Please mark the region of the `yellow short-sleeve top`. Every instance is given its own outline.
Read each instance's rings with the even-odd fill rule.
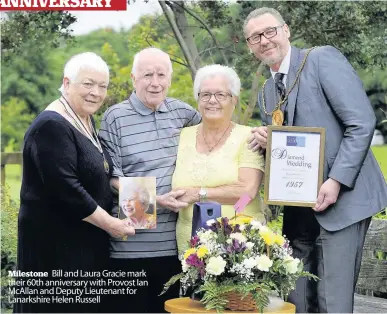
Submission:
[[[205,187],[210,188],[234,183],[238,181],[238,170],[243,167],[264,170],[264,158],[260,153],[254,152],[248,149],[247,139],[251,134],[251,127],[236,124],[223,146],[218,150],[208,155],[196,152],[196,136],[199,125],[185,128],[181,132],[175,171],[172,178],[172,188],[187,187]],[[193,209],[193,203],[179,212],[176,232],[179,254],[182,254],[188,247],[188,242],[191,238]],[[243,213],[247,215],[252,216],[260,220],[264,220],[264,216],[261,208],[261,199],[259,195],[248,204]],[[233,205],[222,205],[222,215],[231,218],[235,215]]]

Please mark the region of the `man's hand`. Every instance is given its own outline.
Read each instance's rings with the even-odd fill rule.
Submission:
[[[187,202],[185,203],[191,204],[199,201],[199,193],[200,189],[198,188],[192,187],[194,188],[188,187],[184,187],[184,189],[186,192],[185,194],[178,198],[178,201]]]
[[[330,178],[324,182],[321,187],[318,196],[315,207],[312,208],[317,212],[321,212],[325,210],[329,205],[334,204],[337,200],[339,192],[340,192],[341,184],[337,181],[333,179]]]
[[[174,212],[179,212],[180,209],[183,208],[187,207],[189,204],[183,201],[178,200],[178,198],[182,197],[186,192],[185,190],[176,190],[170,192],[163,195],[157,196],[156,199],[157,203],[160,207],[167,208]]]
[[[261,151],[266,148],[267,144],[267,127],[265,126],[259,126],[261,127],[256,127],[251,130],[252,134],[249,138],[248,141],[248,148],[253,151]]]

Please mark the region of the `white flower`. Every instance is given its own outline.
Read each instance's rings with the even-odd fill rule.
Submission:
[[[261,227],[259,228],[262,233],[267,233],[272,231],[266,226],[261,225]]]
[[[247,238],[241,233],[232,233],[230,236],[231,239],[235,239],[239,241],[241,243],[243,243],[247,241]]]
[[[199,238],[201,243],[205,244],[209,242],[213,237],[214,236],[214,232],[210,231],[212,230],[207,230],[207,231],[200,233],[198,233]]]
[[[254,243],[252,242],[246,242],[246,245],[247,249],[252,249],[254,245]]]
[[[208,261],[208,263],[206,267],[206,270],[208,273],[216,276],[221,274],[224,272],[226,264],[226,261],[220,256],[216,256],[218,257],[210,257]]]
[[[210,219],[212,220],[207,220],[206,224],[207,226],[211,226],[212,224],[216,222],[216,220],[214,219]]]
[[[243,261],[243,265],[248,269],[254,268],[257,264],[256,260],[252,257],[251,257],[249,258],[248,258]]]
[[[284,259],[285,266],[287,273],[292,274],[296,273],[298,269],[298,264],[299,266],[300,260],[297,258],[293,258],[292,256],[288,255],[287,254]]]
[[[252,225],[252,229],[259,229],[263,226],[262,225],[259,221],[253,220],[252,220],[250,224]]]
[[[239,228],[241,231],[245,230],[246,226],[247,225],[243,224],[239,226]]]
[[[232,265],[230,269],[230,272],[235,274],[240,277],[244,282],[252,280],[254,278],[254,274],[252,270],[252,269],[247,268],[243,263],[240,264],[236,263]]]
[[[226,240],[226,243],[231,244],[232,244],[232,238],[231,240],[230,238]]]
[[[189,265],[185,262],[184,258],[181,262],[182,266],[182,270],[183,272],[187,272],[189,267]]]
[[[259,255],[261,256],[256,257],[256,263],[257,267],[259,270],[268,272],[270,267],[273,265],[273,261],[268,257],[265,255]]]

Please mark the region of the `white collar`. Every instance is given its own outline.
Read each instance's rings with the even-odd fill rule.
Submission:
[[[286,75],[288,75],[289,70],[290,66],[291,49],[290,45],[287,53],[285,57],[281,63],[280,67],[278,72],[274,72],[271,68],[270,70],[271,74],[274,80],[274,78],[276,73],[280,72]]]

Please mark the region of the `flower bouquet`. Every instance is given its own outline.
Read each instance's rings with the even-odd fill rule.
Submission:
[[[291,256],[292,252],[288,240],[277,234],[267,227],[247,216],[237,216],[231,220],[224,217],[207,222],[208,230],[200,229],[190,241],[190,248],[185,251],[182,257],[182,272],[172,277],[165,285],[163,293],[172,285],[180,280],[185,295],[188,289],[201,296],[201,301],[207,309],[215,309],[220,312],[225,309],[238,310],[253,310],[257,309],[261,311],[269,304],[269,295],[274,292],[282,298],[286,298],[295,287],[296,280],[304,276],[317,279],[314,275],[303,271],[303,262]]]

